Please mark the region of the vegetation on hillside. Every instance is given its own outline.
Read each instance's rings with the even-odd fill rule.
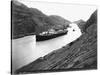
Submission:
[[[39,10],[35,8],[30,8],[23,4],[17,1],[12,1],[11,4],[12,9],[11,10],[12,14],[11,12],[12,18],[11,16],[12,30],[12,39],[16,39],[27,35],[32,35],[36,34],[35,35],[40,33],[44,31],[49,31],[47,30],[53,28],[53,29],[57,28],[55,29],[59,28],[57,29],[65,28],[65,23],[63,22],[66,22],[66,27],[70,22],[60,17],[55,18],[54,16],[54,18],[46,15]],[[59,23],[59,27],[58,25]]]

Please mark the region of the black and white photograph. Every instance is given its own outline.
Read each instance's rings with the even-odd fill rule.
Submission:
[[[71,71],[90,70],[97,70],[97,44],[97,29],[98,25],[97,21],[98,21],[97,15],[98,11],[97,6],[93,5],[77,4],[49,2],[44,2],[28,0],[11,0],[11,74],[32,74],[36,73],[55,72],[59,72],[64,71],[66,72]]]

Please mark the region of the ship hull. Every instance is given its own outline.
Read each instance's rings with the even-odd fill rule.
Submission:
[[[65,33],[66,35],[68,31],[64,32],[55,34],[47,35],[36,35],[36,41],[43,41],[55,38],[61,36],[65,35]]]

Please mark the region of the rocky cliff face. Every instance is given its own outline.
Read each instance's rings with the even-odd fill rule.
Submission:
[[[69,44],[60,49],[53,52],[45,56],[40,58],[33,62],[28,65],[25,66],[17,70],[16,73],[27,73],[40,72],[44,71],[42,72],[49,71],[57,71],[66,70],[64,71],[73,70],[89,69],[97,69],[97,9],[91,16],[88,21],[84,24],[83,28],[84,32],[83,32],[82,36],[81,36],[76,40],[73,42],[72,42]]]

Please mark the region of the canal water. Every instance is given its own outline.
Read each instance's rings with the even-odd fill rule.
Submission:
[[[68,31],[69,32],[65,35],[52,39],[44,41],[38,42],[36,42],[36,40],[35,35],[32,36],[28,36],[21,38],[13,40],[12,41],[12,63],[13,71],[15,71],[17,69],[30,63],[37,59],[37,58],[42,57],[53,51],[62,47],[75,40],[80,37],[82,33],[81,32],[81,31],[78,26],[74,23],[72,23],[71,25],[70,23],[70,27],[67,29]]]

